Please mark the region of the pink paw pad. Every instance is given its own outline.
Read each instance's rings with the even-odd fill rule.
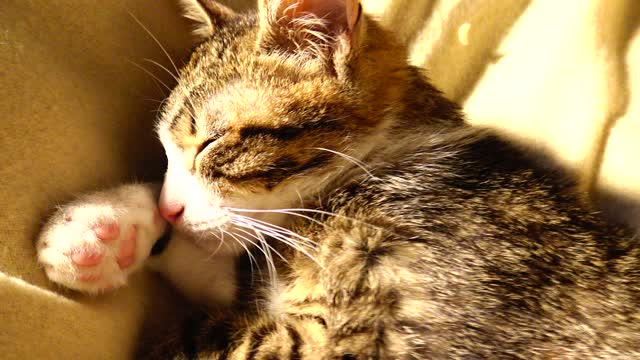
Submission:
[[[104,254],[100,252],[91,251],[80,249],[73,249],[70,255],[72,260],[76,265],[84,267],[90,267],[98,265],[102,260]]]
[[[107,223],[105,224],[100,224],[94,227],[94,231],[96,235],[101,241],[105,242],[109,242],[117,239],[120,234],[120,229],[118,225],[114,223]]]
[[[100,280],[100,276],[99,275],[91,274],[84,274],[78,276],[78,280],[82,282],[88,283],[92,283],[96,282]]]
[[[120,268],[126,268],[132,265],[135,260],[135,254],[137,239],[137,230],[138,230],[136,225],[132,225],[128,233],[125,238],[121,241],[120,246],[118,250],[117,257],[117,261]]]

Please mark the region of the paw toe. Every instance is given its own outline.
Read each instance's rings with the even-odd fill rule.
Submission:
[[[70,257],[74,264],[79,266],[86,267],[96,266],[101,262],[104,255],[103,253],[94,251],[78,249],[75,249],[71,251]]]
[[[120,234],[120,229],[117,223],[107,223],[105,224],[100,224],[94,227],[94,231],[96,235],[101,241],[105,242],[109,242],[114,240],[118,238]]]
[[[98,282],[101,278],[99,275],[95,274],[80,274],[82,275],[78,275],[77,280],[83,283],[94,283]]]
[[[122,239],[120,246],[118,250],[117,259],[118,265],[122,268],[126,268],[132,265],[135,260],[135,254],[137,239],[137,234],[138,230],[136,225],[132,225],[128,233],[124,239]]]

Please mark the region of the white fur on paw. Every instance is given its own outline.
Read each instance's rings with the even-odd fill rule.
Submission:
[[[37,242],[38,260],[44,267],[49,279],[66,287],[90,293],[97,293],[113,289],[124,285],[129,274],[139,269],[149,254],[154,243],[162,234],[166,225],[158,213],[154,193],[149,185],[127,185],[111,190],[88,195],[59,209],[44,228]]]

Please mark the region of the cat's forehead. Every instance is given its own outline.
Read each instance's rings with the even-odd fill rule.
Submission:
[[[213,63],[206,66],[195,64],[188,70],[192,72],[201,71],[200,77],[190,73],[186,74],[172,94],[162,121],[176,122],[181,117],[194,117],[199,126],[230,127],[289,121],[300,121],[299,116],[326,111],[346,100],[340,85],[333,79],[322,75],[311,66],[307,65],[302,66],[294,60],[282,59],[271,56],[253,56],[241,60],[235,59],[225,64]]]
[[[288,107],[285,103],[287,98],[282,89],[276,87],[264,86],[251,82],[237,80],[228,83],[207,96],[203,100],[198,113],[199,120],[210,125],[216,125],[226,127],[232,127],[241,126],[248,123],[260,123],[276,118],[277,109]]]

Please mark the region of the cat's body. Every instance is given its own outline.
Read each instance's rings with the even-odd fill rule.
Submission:
[[[169,278],[193,298],[225,309],[195,320],[152,350],[152,358],[173,356],[251,359],[599,358],[634,358],[640,356],[640,247],[628,231],[606,224],[582,203],[571,177],[530,157],[492,132],[465,125],[456,106],[440,96],[404,58],[404,51],[385,32],[360,15],[357,1],[305,1],[297,6],[314,17],[301,17],[289,7],[297,1],[265,2],[260,17],[240,16],[209,2],[189,2],[189,15],[202,21],[201,33],[212,38],[196,49],[164,111],[158,130],[170,160],[159,210],[179,231],[156,261],[170,270]],[[140,267],[165,225],[154,219],[153,192],[141,185],[85,198],[62,209],[48,224],[39,244],[40,257],[53,281],[93,293],[124,282],[127,274]],[[83,238],[80,245],[69,237]]]

